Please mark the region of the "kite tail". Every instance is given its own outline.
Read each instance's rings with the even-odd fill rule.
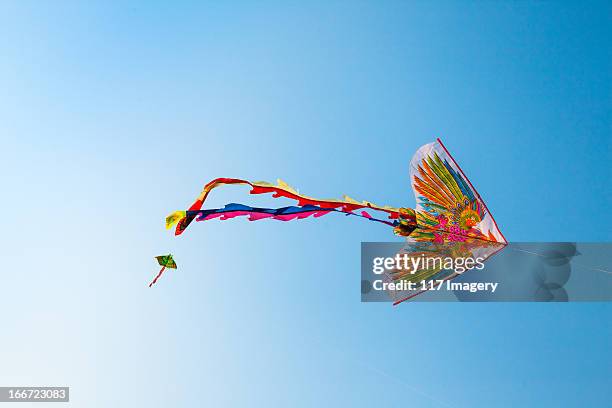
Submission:
[[[166,267],[164,266],[163,266],[157,275],[149,285],[149,287],[150,287],[157,282],[158,279],[160,278],[164,271]]]
[[[205,221],[217,218],[221,220],[226,220],[241,216],[248,216],[248,221],[255,221],[263,219],[273,219],[281,221],[288,221],[307,218],[311,216],[317,218],[328,214],[334,212],[355,216],[381,223],[394,227],[400,224],[398,221],[391,221],[378,219],[373,217],[366,211],[362,211],[359,213],[348,212],[336,209],[331,209],[310,205],[306,205],[301,207],[293,206],[278,208],[261,208],[248,206],[240,204],[231,203],[222,208],[193,211],[187,211],[185,216],[194,217],[196,221]]]
[[[176,224],[175,235],[180,235],[198,215],[198,211],[202,210],[202,206],[208,195],[213,189],[223,185],[234,184],[242,184],[251,186],[250,194],[259,194],[272,193],[274,198],[284,197],[297,201],[298,206],[304,207],[308,205],[318,207],[322,210],[327,211],[337,211],[352,214],[352,211],[359,209],[371,209],[388,213],[388,218],[394,220],[399,217],[399,209],[387,206],[379,206],[370,202],[364,201],[360,202],[344,195],[343,199],[333,199],[325,200],[317,199],[300,194],[294,189],[286,183],[279,179],[277,185],[265,182],[251,182],[243,179],[225,178],[219,178],[207,183],[201,193],[187,211],[177,211],[169,215],[166,219],[166,228],[169,229]],[[388,225],[396,225],[392,221]]]

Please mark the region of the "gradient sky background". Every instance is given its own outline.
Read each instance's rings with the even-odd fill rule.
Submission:
[[[233,221],[196,224],[180,239],[163,229],[163,219],[169,212],[187,207],[209,179],[225,176],[274,181],[278,176],[313,197],[336,197],[343,193],[382,204],[414,206],[407,164],[417,147],[440,136],[488,204],[505,236],[512,241],[611,241],[612,9],[603,3],[525,2],[343,2],[190,3],[148,2],[9,2],[0,5],[0,123],[4,267],[1,286],[0,385],[69,385],[74,407],[311,406],[512,407],[609,407],[612,385],[611,304],[403,304],[360,304],[359,242],[397,240],[385,227],[339,216],[290,223]],[[210,206],[228,202],[271,203],[270,199],[249,196],[246,188],[234,187],[212,194]],[[180,268],[165,275],[156,288],[146,288],[157,269],[153,256],[172,251]]]

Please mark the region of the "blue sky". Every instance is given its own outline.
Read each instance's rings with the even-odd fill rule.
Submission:
[[[440,136],[482,196],[510,241],[611,241],[610,184],[612,96],[610,7],[604,3],[538,2],[503,3],[403,2],[237,2],[232,4],[141,2],[18,2],[0,5],[0,87],[0,134],[4,154],[1,163],[4,223],[3,244],[10,260],[2,275],[1,385],[71,385],[73,407],[290,405],[409,406],[424,407],[607,406],[612,382],[610,304],[409,304],[398,306],[359,303],[359,242],[396,240],[385,227],[334,216],[292,223],[231,221],[194,225],[178,239],[163,229],[164,216],[191,203],[206,181],[223,176],[272,181],[280,177],[309,195],[323,197],[349,196],[397,206],[414,206],[407,165],[416,148]],[[236,186],[212,195],[210,205],[271,203]],[[173,251],[180,269],[163,277],[156,289],[145,287],[156,271],[153,255]]]

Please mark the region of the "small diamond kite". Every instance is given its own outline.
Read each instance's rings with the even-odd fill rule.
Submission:
[[[170,254],[166,255],[156,256],[155,258],[158,262],[158,264],[163,267],[162,268],[154,279],[149,285],[149,287],[150,287],[157,282],[157,281],[161,276],[166,268],[175,269],[177,269],[177,266],[173,258],[172,254]]]

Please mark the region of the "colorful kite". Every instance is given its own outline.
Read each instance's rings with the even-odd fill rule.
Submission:
[[[452,258],[471,255],[487,259],[503,248],[507,242],[480,196],[441,141],[437,140],[421,147],[415,154],[410,163],[410,179],[416,198],[416,209],[380,206],[367,201],[358,201],[346,196],[341,199],[317,199],[301,194],[280,179],[276,185],[264,182],[255,182],[232,178],[218,178],[208,183],[188,210],[175,212],[166,217],[166,229],[176,226],[175,235],[181,235],[193,221],[205,221],[217,218],[223,220],[246,215],[249,221],[272,219],[283,221],[313,217],[317,218],[332,213],[337,213],[363,218],[392,227],[395,234],[406,238],[409,245],[405,250],[410,256],[423,256],[430,253],[442,254]],[[272,194],[274,198],[284,197],[296,201],[296,205],[279,208],[260,208],[232,203],[218,209],[203,209],[203,204],[212,190],[218,187],[232,184],[251,186],[251,194]],[[388,278],[393,281],[441,280],[452,279],[459,274],[441,267],[423,268],[409,274],[401,270],[392,271]],[[409,292],[391,292],[395,305],[419,294],[421,290]],[[177,268],[169,254],[165,257],[157,257],[162,269],[150,286],[155,283],[166,267]],[[385,212],[386,219],[376,218],[367,211]]]
[[[283,221],[312,217],[319,217],[332,213],[340,213],[367,219],[393,227],[395,234],[406,237],[410,241],[435,243],[477,241],[506,244],[507,242],[480,196],[443,144],[438,138],[435,142],[422,146],[416,153],[410,162],[410,175],[412,187],[415,192],[417,204],[416,209],[380,206],[367,201],[359,202],[345,195],[342,199],[321,200],[302,195],[280,179],[276,185],[264,182],[253,182],[241,179],[229,178],[218,178],[208,183],[188,210],[175,212],[166,217],[166,229],[176,225],[175,235],[181,235],[193,221],[205,221],[217,218],[224,220],[240,216],[248,216],[249,221],[254,221],[268,218]],[[210,192],[217,187],[230,184],[247,185],[251,187],[250,194],[272,193],[275,198],[282,197],[297,201],[297,205],[279,208],[259,208],[238,204],[229,204],[222,208],[214,209],[201,209]],[[374,218],[367,210],[386,213],[386,219]]]
[[[157,275],[149,285],[149,287],[150,287],[157,282],[157,281],[161,276],[167,267],[168,268],[173,269],[177,269],[177,266],[173,258],[172,254],[168,254],[168,255],[157,256],[154,258],[158,261],[158,265],[163,266]]]

